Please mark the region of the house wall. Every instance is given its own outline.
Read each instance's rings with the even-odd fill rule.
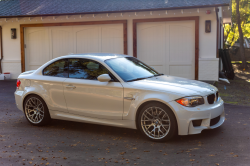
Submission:
[[[153,18],[174,17],[180,17],[199,16],[199,76],[199,80],[218,80],[218,58],[216,58],[216,35],[217,25],[216,14],[213,8],[202,8],[198,10],[196,9],[189,9],[183,10],[183,14],[180,10],[175,10],[167,11],[167,15],[165,11],[153,11],[151,16],[150,12],[143,12],[131,13],[123,13],[122,17],[120,13],[112,14],[106,15],[108,14],[99,14],[94,17],[91,15],[82,15],[81,19],[79,15],[69,16],[68,20],[65,16],[57,16],[55,21],[52,17],[45,17],[41,21],[41,17],[37,17],[29,19],[28,17],[18,19],[18,22],[16,18],[7,19],[7,23],[4,19],[0,19],[0,24],[3,29],[3,55],[4,57],[2,63],[3,72],[11,72],[12,76],[10,77],[15,80],[21,72],[21,60],[20,37],[20,24],[52,23],[61,22],[70,22],[91,21],[114,20],[124,20],[124,19],[128,21],[127,33],[128,41],[128,55],[133,56],[133,34],[132,30],[133,26],[133,19]],[[211,33],[205,33],[205,20],[211,20]],[[11,28],[17,28],[17,39],[11,39]],[[206,10],[211,10],[211,14],[206,14]]]

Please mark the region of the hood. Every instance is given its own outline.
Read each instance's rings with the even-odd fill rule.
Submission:
[[[163,91],[175,93],[180,94],[183,96],[189,96],[198,95],[205,96],[212,93],[217,93],[215,92],[219,90],[218,89],[212,85],[199,81],[194,80],[190,80],[185,78],[171,76],[163,75],[164,76],[159,76],[146,79],[137,81],[129,82],[128,83],[132,86],[145,89],[152,90]]]

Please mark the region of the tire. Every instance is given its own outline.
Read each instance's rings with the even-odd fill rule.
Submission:
[[[39,126],[45,125],[49,123],[51,119],[48,109],[48,108],[46,104],[42,98],[36,95],[31,95],[27,97],[24,102],[24,113],[26,118],[32,125]]]
[[[145,136],[152,141],[161,142],[163,142],[171,139],[176,136],[178,132],[178,128],[176,118],[174,114],[170,108],[163,104],[158,102],[150,102],[144,106],[139,110],[139,114],[137,118],[137,126],[144,136]]]

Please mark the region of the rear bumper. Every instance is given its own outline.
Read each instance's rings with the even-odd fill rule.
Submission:
[[[175,111],[176,116],[178,125],[178,131],[179,135],[183,135],[196,134],[201,133],[202,130],[207,129],[212,129],[216,128],[220,126],[224,123],[225,119],[224,104],[223,100],[220,98],[218,102],[214,104],[205,104],[200,106],[194,107],[193,108],[181,106],[181,105],[174,101],[168,103],[172,106]],[[201,124],[198,126],[194,126],[192,121],[194,120],[201,120]],[[214,120],[216,120],[215,118],[219,119],[215,122]],[[211,125],[210,126],[211,119],[212,121]]]
[[[23,100],[23,92],[25,91],[20,91],[16,90],[14,94],[17,108],[22,111],[23,111],[23,105],[22,100],[23,102],[22,98]]]

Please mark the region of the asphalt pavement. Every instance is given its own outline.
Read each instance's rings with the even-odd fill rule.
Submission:
[[[229,105],[225,104],[226,117],[226,121],[221,127],[211,130],[206,130],[197,135],[179,136],[173,140],[162,143],[157,143],[149,141],[142,136],[139,131],[128,129],[65,121],[59,120],[52,120],[51,124],[46,126],[40,127],[33,126],[27,122],[23,113],[16,108],[14,96],[14,92],[16,88],[15,81],[0,81],[0,166],[19,166],[23,165],[38,166],[53,165],[60,166],[78,166],[123,165],[135,165],[156,166],[160,165],[169,166],[201,165],[204,166],[208,165],[231,166],[250,166],[250,134],[249,130],[250,122],[250,107]]]

